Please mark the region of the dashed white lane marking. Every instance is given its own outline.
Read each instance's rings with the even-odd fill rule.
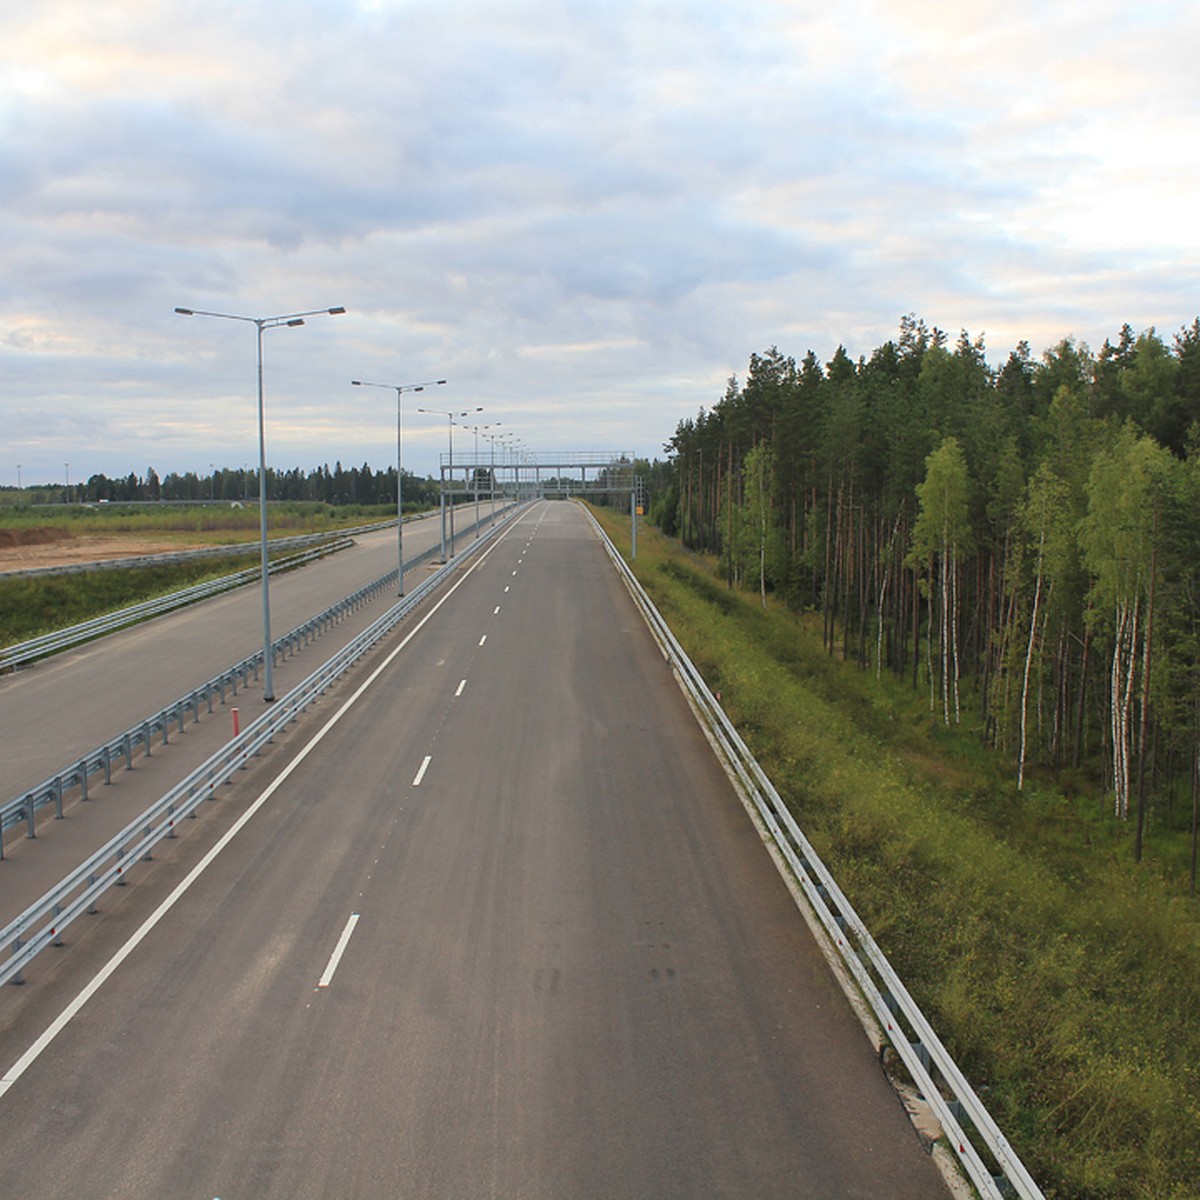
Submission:
[[[487,639],[487,634],[483,634],[478,644],[481,648],[484,645]]]
[[[494,615],[498,615],[500,611],[500,606],[496,606],[494,610]]]
[[[318,988],[327,988],[332,980],[350,939],[359,920],[359,913],[352,913],[340,936],[323,974],[317,984]]]
[[[466,679],[461,680],[455,693],[455,697],[459,697],[463,692],[465,688],[466,683]]]
[[[84,1007],[91,998],[149,935],[223,851],[352,708],[441,608],[503,541],[497,539],[432,607],[352,694],[190,871],[114,955],[61,1012],[0,1079],[0,1099],[7,1093]]]
[[[431,755],[426,755],[423,760],[421,765],[414,779],[411,786],[416,787],[420,785],[425,774],[431,762]]]

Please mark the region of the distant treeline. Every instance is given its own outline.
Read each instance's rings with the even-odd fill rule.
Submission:
[[[50,485],[24,489],[29,498],[80,503],[148,501],[185,502],[258,500],[258,470],[221,468],[206,476],[192,472],[168,474],[160,478],[152,466],[143,476],[133,472],[124,477],[112,478],[96,473],[84,482],[68,486]],[[338,505],[385,505],[396,500],[396,467],[376,472],[367,464],[346,469],[339,461],[331,471],[328,464],[306,471],[299,468],[282,471],[266,468],[267,498],[271,501],[307,501]],[[403,471],[403,494],[405,503],[427,507],[438,502],[438,482]]]
[[[821,613],[827,649],[877,671],[890,670],[926,689],[939,722],[958,722],[967,703],[979,713],[986,738],[1011,758],[1019,786],[1031,767],[1094,770],[1120,819],[1135,815],[1138,854],[1147,811],[1195,827],[1200,746],[1200,318],[1165,342],[1153,328],[1136,336],[1128,324],[1096,354],[1068,338],[1035,360],[1023,341],[997,370],[986,363],[983,341],[963,332],[952,346],[944,333],[910,315],[897,336],[855,362],[841,346],[824,366],[810,351],[799,364],[774,348],[752,356],[744,383],[733,378],[715,407],[681,423],[667,447],[674,471],[655,496],[652,517],[691,547],[717,554],[728,582],[776,593],[791,605]]]

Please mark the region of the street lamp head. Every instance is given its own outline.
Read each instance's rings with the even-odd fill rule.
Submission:
[[[185,315],[194,315],[194,310],[182,307],[177,307],[173,310],[178,314]]]
[[[345,313],[346,311],[345,307],[341,306],[332,307],[327,310],[328,314],[333,315],[340,315]]]
[[[356,380],[352,380],[351,383],[352,386],[362,386],[362,381]]]
[[[304,320],[301,318],[295,318],[288,320],[285,324],[289,327],[301,326],[305,324]]]

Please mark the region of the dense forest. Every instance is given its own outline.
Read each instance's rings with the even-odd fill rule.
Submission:
[[[672,472],[653,500],[652,519],[690,547],[719,556],[723,578],[820,615],[827,650],[875,672],[892,671],[927,692],[934,719],[949,724],[976,716],[986,740],[1009,759],[1018,788],[1037,770],[1089,778],[1104,792],[1115,818],[1130,822],[1137,857],[1154,822],[1196,831],[1200,728],[1200,318],[1166,342],[1153,328],[1136,336],[1128,324],[1097,353],[1068,338],[1036,359],[1022,342],[999,368],[988,366],[983,341],[963,332],[952,346],[944,333],[909,315],[896,337],[855,362],[841,346],[824,366],[810,351],[799,364],[774,348],[752,355],[744,382],[733,378],[715,407],[681,423],[667,446]]]

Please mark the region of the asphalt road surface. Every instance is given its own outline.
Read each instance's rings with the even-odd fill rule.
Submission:
[[[276,744],[190,831],[109,902],[73,943],[0,996],[0,1193],[32,1200],[41,1197],[713,1197],[943,1197],[947,1193],[658,651],[580,512],[568,502],[536,505],[459,578],[442,601]]]
[[[261,586],[254,583],[52,657],[0,677],[0,729],[3,739],[4,799],[15,796],[212,677],[263,648]],[[270,580],[271,634],[276,639],[397,566],[396,530],[385,530],[357,537],[355,546]],[[405,525],[405,559],[440,543],[440,523],[436,514]]]
[[[261,589],[255,583],[0,676],[0,799],[12,799],[262,647]],[[169,746],[157,741],[152,757],[137,756],[134,770],[115,769],[110,786],[92,777],[87,804],[80,803],[77,789],[67,795],[63,821],[47,807],[39,815],[37,840],[28,840],[22,828],[9,829],[5,838],[5,860],[0,867],[0,926],[8,923],[228,741],[232,731],[232,710],[238,707],[243,727],[263,710],[261,682],[253,682],[197,721],[172,730]],[[279,636],[396,568],[396,531],[387,530],[358,536],[353,547],[271,580],[272,631]],[[298,651],[275,663],[275,695],[281,696],[386,611],[396,597],[390,590],[379,594]],[[405,524],[406,564],[441,541],[437,513]],[[405,571],[410,592],[438,563],[430,562]],[[473,525],[473,506],[457,523],[461,531]],[[456,549],[461,552],[468,539],[461,536]]]

